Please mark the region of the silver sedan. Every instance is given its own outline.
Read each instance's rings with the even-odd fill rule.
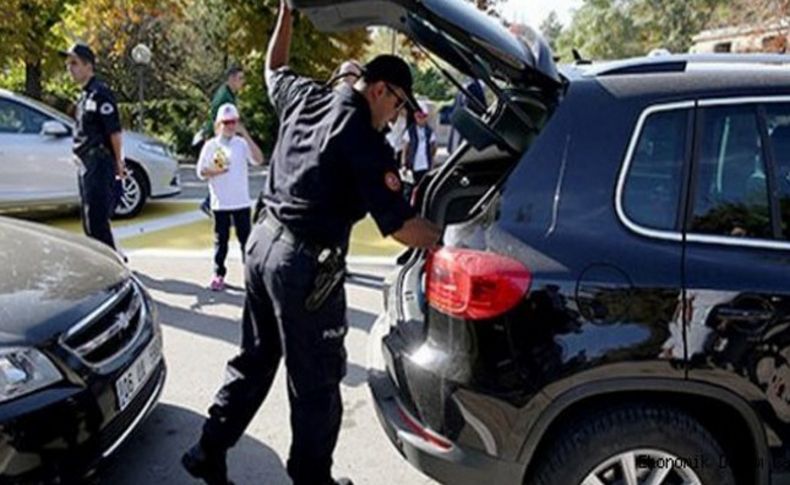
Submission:
[[[79,204],[77,169],[72,157],[72,138],[74,122],[70,117],[46,105],[19,94],[0,89],[0,213],[36,213],[71,208]],[[124,180],[123,192],[115,212],[119,217],[131,217],[139,213],[148,199],[173,196],[181,191],[178,175],[178,164],[166,145],[160,141],[139,133],[123,131],[124,156],[131,175]]]

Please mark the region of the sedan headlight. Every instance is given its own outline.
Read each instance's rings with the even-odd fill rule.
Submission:
[[[0,350],[0,402],[4,402],[48,386],[61,380],[62,375],[50,360],[41,352],[33,348],[9,348]]]
[[[140,150],[162,157],[172,158],[172,157],[168,148],[166,145],[157,143],[142,143],[138,146]]]

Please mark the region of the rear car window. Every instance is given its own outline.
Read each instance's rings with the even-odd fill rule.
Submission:
[[[766,125],[768,133],[768,142],[771,146],[775,162],[777,191],[781,216],[781,230],[783,239],[790,240],[790,104],[767,104],[765,109],[766,119]]]
[[[638,224],[649,228],[670,230],[675,229],[678,216],[686,151],[689,110],[678,109],[651,114],[645,120],[629,169],[624,185],[622,202],[623,208],[629,219]]]
[[[756,107],[747,105],[705,108],[702,112],[703,120],[700,142],[700,152],[694,182],[693,213],[689,230],[696,233],[737,237],[764,238],[771,239],[772,233],[765,159],[760,135]]]

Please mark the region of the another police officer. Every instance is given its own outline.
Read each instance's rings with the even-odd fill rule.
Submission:
[[[83,88],[77,104],[73,151],[80,161],[79,185],[81,197],[81,216],[85,233],[115,249],[113,237],[110,226],[110,220],[119,196],[121,180],[126,176],[126,169],[122,153],[122,137],[120,120],[114,94],[106,85],[95,77],[95,56],[92,50],[86,45],[78,43],[73,45],[69,50],[61,53],[67,58],[66,64],[71,77]]]
[[[266,75],[270,98],[280,119],[279,137],[271,159],[269,176],[264,196],[267,212],[254,228],[247,245],[246,292],[240,353],[227,363],[225,383],[215,396],[199,442],[184,455],[182,462],[191,474],[213,484],[227,484],[225,452],[236,443],[268,394],[281,358],[285,358],[291,414],[292,443],[286,469],[296,485],[325,485],[351,482],[334,480],[331,475],[332,457],[341,424],[342,406],[339,384],[347,369],[344,339],[348,329],[344,288],[345,260],[352,225],[370,212],[383,235],[389,235],[409,246],[428,248],[436,244],[441,233],[436,225],[415,215],[403,199],[394,156],[381,131],[407,103],[413,103],[410,67],[394,56],[379,56],[365,66],[361,79],[354,85],[339,89],[299,76],[287,67],[293,17],[285,0],[281,0],[278,22],[269,46]]]

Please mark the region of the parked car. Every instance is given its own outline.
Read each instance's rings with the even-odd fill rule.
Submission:
[[[83,476],[116,450],[156,405],[164,384],[166,369],[162,354],[162,339],[155,309],[146,289],[118,259],[117,255],[100,243],[33,223],[0,217],[0,331],[0,483],[80,483]]]
[[[482,119],[466,112],[457,125],[467,140],[434,175],[416,189],[420,213],[444,227],[443,247],[433,251],[406,251],[385,286],[385,309],[372,330],[369,384],[381,424],[394,445],[412,465],[443,483],[549,484],[690,483],[710,485],[787,483],[790,459],[790,126],[790,56],[734,57],[661,56],[574,67],[557,74],[547,48],[536,34],[519,41],[464,2],[424,1],[343,1],[293,0],[322,30],[376,23],[395,27],[466,74],[476,73],[498,97],[495,105]]]
[[[35,212],[74,207],[80,203],[77,177],[77,165],[72,162],[73,119],[44,104],[21,95],[0,89],[0,198],[0,213]],[[180,192],[177,162],[164,143],[139,133],[123,131],[123,149],[130,176],[123,181],[123,193],[115,212],[118,217],[132,217],[140,212],[148,199],[172,196]]]

